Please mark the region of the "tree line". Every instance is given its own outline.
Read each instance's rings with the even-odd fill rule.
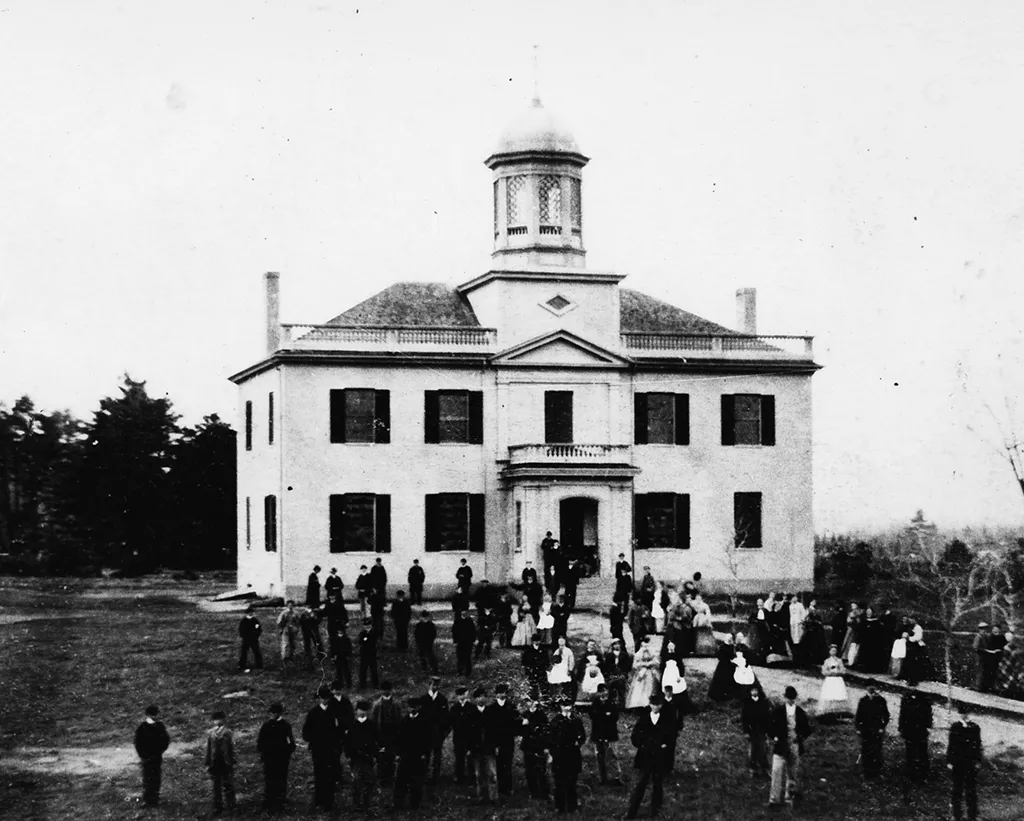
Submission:
[[[236,432],[213,413],[195,427],[181,426],[169,399],[150,396],[144,383],[125,375],[118,396],[101,399],[91,421],[81,421],[65,410],[40,411],[27,395],[8,406],[0,402],[0,550],[8,571],[62,574],[93,573],[107,567],[129,574],[146,573],[158,567],[205,569],[234,567],[236,539]]]

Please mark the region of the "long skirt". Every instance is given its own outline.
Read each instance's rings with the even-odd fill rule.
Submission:
[[[526,647],[532,645],[532,639],[535,633],[534,622],[532,616],[526,615],[516,626],[511,642],[511,646],[516,647]]]
[[[853,712],[846,686],[843,677],[837,676],[826,676],[822,683],[817,704],[816,714],[819,718],[825,716],[850,716]]]
[[[696,629],[696,640],[694,654],[699,657],[709,657],[717,655],[718,649],[718,643],[715,638],[712,626],[710,624],[701,626]]]
[[[634,671],[627,690],[625,709],[639,709],[648,707],[656,686],[656,672],[650,668],[641,668]]]

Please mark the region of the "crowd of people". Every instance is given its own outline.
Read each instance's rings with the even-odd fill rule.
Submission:
[[[473,582],[473,570],[463,558],[454,581],[451,636],[460,684],[446,695],[436,648],[439,633],[429,610],[422,609],[413,625],[413,604],[421,605],[425,575],[416,561],[408,572],[409,596],[398,590],[389,610],[395,651],[408,650],[410,626],[418,662],[431,683],[424,693],[401,702],[380,675],[377,658],[385,635],[387,575],[380,557],[354,583],[359,616],[349,614],[342,581],[333,568],[321,585],[318,566],[310,576],[303,604],[288,601],[276,618],[283,668],[296,667],[301,652],[310,667],[334,666],[334,683],[317,689],[317,702],[303,720],[299,737],[307,744],[314,768],[313,809],[331,810],[347,764],[353,809],[366,809],[388,787],[393,809],[419,807],[425,786],[440,783],[444,747],[450,737],[454,783],[471,786],[482,803],[494,803],[512,790],[512,761],[518,743],[530,795],[563,813],[576,810],[584,744],[592,744],[600,784],[623,782],[617,749],[623,719],[629,719],[635,775],[626,817],[635,818],[650,785],[652,813],[663,803],[664,783],[675,770],[676,751],[687,717],[697,712],[686,679],[686,657],[718,656],[707,698],[736,705],[738,723],[747,738],[750,770],[770,777],[769,807],[800,801],[803,745],[817,723],[843,715],[852,717],[861,739],[864,778],[875,778],[882,772],[882,740],[890,718],[886,702],[872,686],[854,710],[842,679],[848,664],[873,672],[887,665],[878,644],[898,630],[907,644],[920,643],[922,654],[905,648],[899,673],[917,682],[926,677],[928,660],[922,639],[886,611],[876,620],[869,608],[854,607],[825,624],[812,600],[805,607],[800,596],[768,596],[750,613],[750,631],[716,641],[709,609],[700,592],[700,573],[680,586],[658,582],[647,567],[637,583],[623,554],[618,557],[613,604],[607,615],[612,640],[603,648],[593,639],[576,648],[567,640],[579,576],[572,561],[561,561],[556,543],[544,547],[544,568],[539,574],[529,562],[512,589]],[[258,735],[257,750],[263,763],[266,808],[280,808],[288,796],[288,766],[298,744],[280,703],[274,703]],[[823,681],[816,707],[808,716],[789,686],[783,704],[771,704],[753,666],[782,663],[820,665]],[[911,781],[923,781],[929,773],[928,735],[932,725],[932,704],[916,690],[902,698],[898,720]],[[964,714],[950,731],[948,758],[955,793],[966,800],[969,819],[977,817],[974,775],[981,756],[980,729]],[[233,774],[237,764],[225,714],[217,711],[208,737],[206,763],[211,780],[215,815],[234,806]],[[170,741],[153,705],[136,733],[147,806],[159,801],[161,756]],[[492,691],[474,678],[473,661],[490,656],[495,646],[519,653],[522,679],[498,682]],[[240,672],[262,666],[260,621],[252,608],[240,619]],[[354,643],[348,634],[349,621],[362,622]]]

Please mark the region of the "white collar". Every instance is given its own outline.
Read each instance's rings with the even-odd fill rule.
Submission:
[[[795,715],[796,711],[796,704],[790,704],[787,702],[785,706],[786,708],[787,714],[791,715]]]
[[[660,719],[660,712],[655,714],[653,711],[649,713],[650,716],[651,723],[656,725]]]

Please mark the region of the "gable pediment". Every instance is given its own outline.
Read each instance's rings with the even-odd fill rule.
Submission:
[[[558,330],[519,344],[492,357],[492,364],[499,366],[547,367],[620,368],[629,366],[630,360],[565,330]]]

